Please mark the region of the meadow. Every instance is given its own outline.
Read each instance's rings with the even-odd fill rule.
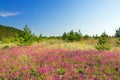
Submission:
[[[99,41],[94,39],[90,38],[92,39],[83,40],[75,42],[66,42],[62,40],[54,39],[45,40],[45,41],[39,43],[35,43],[31,46],[22,46],[20,47],[18,46],[14,43],[8,43],[0,44],[0,80],[120,80],[120,50],[118,45],[117,47],[115,43],[116,39],[112,39],[111,46],[112,44],[112,48],[113,49],[109,50],[100,51],[95,48],[95,44]]]
[[[0,0],[0,80],[120,80],[120,0]]]

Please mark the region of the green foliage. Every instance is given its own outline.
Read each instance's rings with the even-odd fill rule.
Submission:
[[[16,36],[14,35],[21,33],[23,31],[18,29],[17,29],[13,27],[6,26],[2,25],[0,25],[0,41],[4,40],[5,39],[10,39],[14,37]]]
[[[2,37],[0,37],[0,41],[2,41]]]
[[[32,43],[33,43],[35,39],[35,35],[31,33],[31,30],[27,27],[29,26],[25,25],[23,33],[20,33],[20,34],[16,36],[16,40],[17,40],[19,46],[21,46],[32,45]]]
[[[115,37],[120,37],[120,27],[116,30]]]
[[[10,39],[6,39],[2,40],[2,43],[10,43],[11,42]]]
[[[89,39],[90,37],[90,36],[86,34],[86,35],[83,36],[84,39]]]
[[[79,68],[78,71],[79,74],[83,74],[83,69],[81,68]]]
[[[9,47],[10,46],[6,45],[1,49],[8,49]]]
[[[110,40],[108,35],[104,32],[105,33],[101,33],[103,34],[99,37],[98,45],[97,43],[96,49],[101,50],[109,50],[111,48],[110,44]]]
[[[117,46],[120,46],[120,37],[117,42]]]
[[[63,69],[58,69],[57,72],[58,75],[64,75],[65,73],[65,69],[61,68]]]
[[[76,37],[75,38],[75,33],[72,29],[68,34],[68,39],[71,43],[72,42],[74,41]]]
[[[95,39],[99,39],[99,37],[96,33],[95,37],[93,34],[93,38]]]
[[[74,32],[72,29],[71,31],[67,33],[65,32],[63,33],[62,38],[64,41],[72,42],[75,41],[79,41],[82,36],[81,31],[80,33],[80,29],[79,32]]]
[[[65,31],[62,36],[62,39],[65,41],[67,41],[68,37],[67,33]]]
[[[15,42],[14,38],[7,38],[9,39],[5,38],[7,39],[2,40],[2,43],[8,43]]]
[[[38,43],[43,41],[43,37],[41,32],[39,36],[37,39],[37,41]]]

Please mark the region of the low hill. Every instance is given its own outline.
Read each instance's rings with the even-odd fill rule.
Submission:
[[[0,25],[0,40],[12,38],[16,36],[16,34],[18,34],[24,31],[21,30],[13,27],[8,26]]]

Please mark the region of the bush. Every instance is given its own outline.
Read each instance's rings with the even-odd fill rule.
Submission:
[[[86,35],[83,36],[84,39],[89,39],[90,37],[90,36],[86,34]]]
[[[111,48],[110,44],[110,40],[108,35],[104,32],[105,33],[101,33],[103,34],[99,37],[98,45],[97,43],[96,49],[101,50],[109,50]]]
[[[6,39],[8,38],[4,39],[3,38],[2,43],[9,43],[13,42],[13,39],[15,38]]]
[[[67,33],[65,32],[63,33],[62,38],[63,40],[68,42],[79,41],[82,36],[81,31],[80,33],[80,29],[79,32],[74,32],[72,29],[71,31]]]
[[[32,34],[30,29],[29,29],[27,25],[25,25],[23,33],[17,35],[16,39],[17,41],[19,46],[21,46],[32,45],[33,41],[34,43],[35,38],[34,34]]]
[[[10,46],[6,45],[1,49],[8,49],[9,47]]]

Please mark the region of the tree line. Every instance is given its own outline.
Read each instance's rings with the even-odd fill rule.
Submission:
[[[69,32],[68,33],[64,32],[62,36],[52,36],[46,37],[48,36],[43,36],[42,33],[38,36],[37,36],[34,34],[32,32],[28,26],[26,24],[23,30],[24,31],[16,29],[12,27],[12,28],[9,29],[9,27],[6,27],[3,31],[3,33],[0,33],[0,35],[3,34],[4,34],[2,38],[5,36],[6,31],[8,31],[9,35],[7,35],[7,37],[10,36],[9,37],[14,35],[14,39],[13,37],[12,40],[8,39],[8,43],[9,41],[12,42],[10,41],[14,42],[18,42],[16,43],[20,46],[32,45],[34,42],[39,42],[37,43],[41,42],[46,39],[61,39],[67,42],[71,42],[80,41],[82,39],[87,39],[91,38],[98,39],[98,42],[96,46],[95,45],[96,49],[101,50],[107,50],[111,49],[110,43],[110,39],[109,35],[105,32],[102,33],[101,36],[96,35],[91,37],[92,36],[86,35],[83,36],[80,30],[77,31],[79,32],[76,32],[72,30]],[[117,44],[120,44],[120,29],[119,27],[116,31],[115,35],[113,36],[117,38],[118,38]],[[4,28],[0,27],[1,30]],[[5,42],[4,39],[3,42]],[[9,33],[10,32],[12,33]]]

